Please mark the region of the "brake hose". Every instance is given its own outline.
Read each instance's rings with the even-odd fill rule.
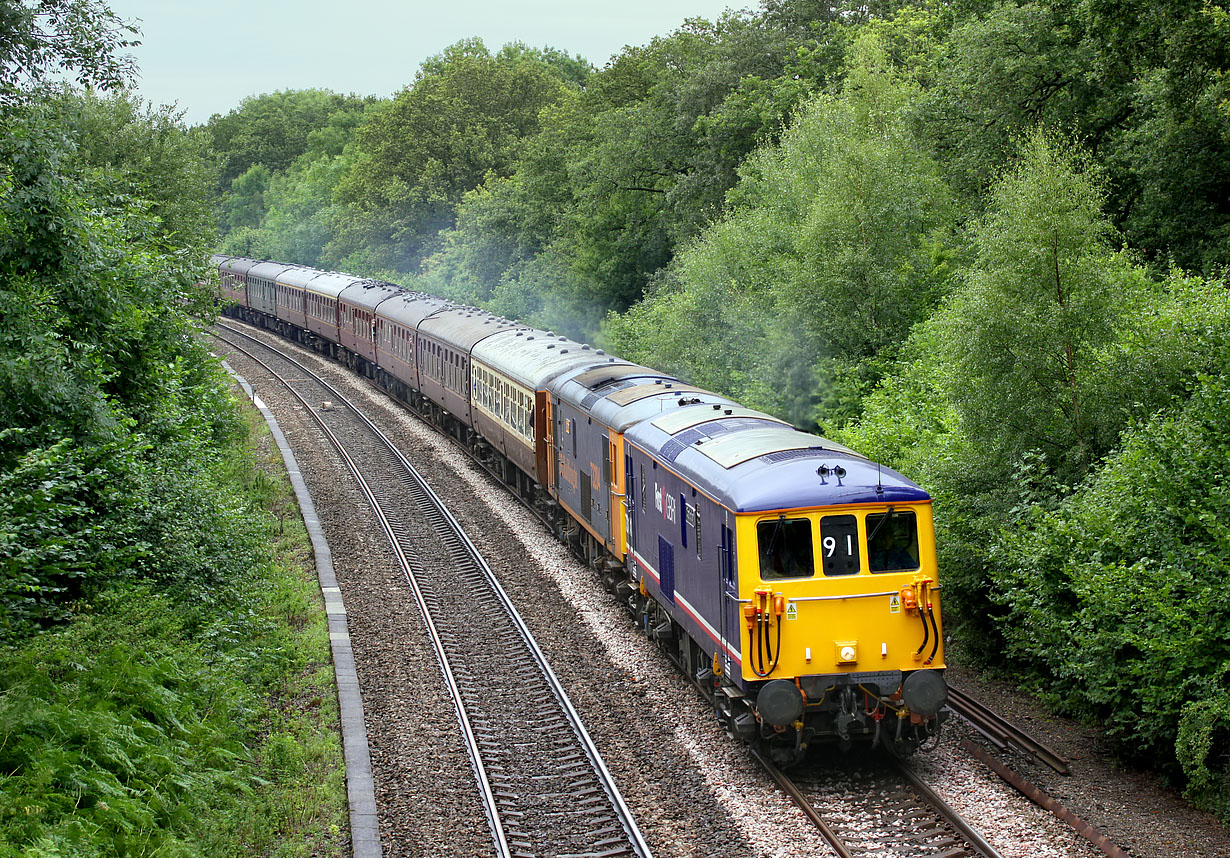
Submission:
[[[754,645],[755,662],[753,666],[753,672],[759,677],[768,677],[776,668],[780,658],[781,642],[781,618],[777,624],[777,655],[775,659],[773,645],[767,633],[767,627],[770,615],[766,612],[756,620],[753,629],[749,629],[749,634],[755,636],[755,642],[749,640],[749,645]],[[764,669],[767,662],[768,668]]]
[[[922,643],[916,652],[916,655],[921,655],[923,651],[926,647],[930,639],[930,630],[925,612],[921,604],[918,607],[920,617],[924,630],[924,638]]]
[[[930,665],[938,651],[940,642],[940,638],[932,604],[928,601],[927,612],[931,622],[931,626],[934,632],[934,641],[932,650],[925,663]]]

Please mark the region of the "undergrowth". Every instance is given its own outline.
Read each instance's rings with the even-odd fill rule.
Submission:
[[[342,852],[346,799],[328,635],[305,532],[260,418],[248,417],[249,436],[202,469],[219,493],[242,507],[237,534],[261,558],[251,569],[209,588],[162,586],[147,579],[121,577],[72,607],[72,621],[0,649],[0,858],[121,856],[338,855]]]

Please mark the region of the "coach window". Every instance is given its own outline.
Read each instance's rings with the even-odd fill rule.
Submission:
[[[868,536],[868,558],[870,571],[874,573],[915,570],[919,568],[919,556],[917,530],[915,515],[912,510],[894,510],[890,508],[887,513],[867,515],[866,525]]]
[[[809,578],[814,576],[814,563],[811,520],[805,519],[787,519],[782,515],[777,518],[759,522],[757,526],[761,577],[765,580],[792,578]]]

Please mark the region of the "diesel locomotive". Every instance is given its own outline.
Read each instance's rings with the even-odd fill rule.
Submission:
[[[729,733],[760,746],[779,763],[795,762],[819,744],[877,744],[906,755],[938,735],[947,693],[931,498],[913,482],[846,447],[673,377],[544,330],[393,284],[284,263],[216,256],[224,312],[283,334],[338,359],[375,382],[466,445],[514,490],[539,507],[633,613],[643,630],[708,692]]]

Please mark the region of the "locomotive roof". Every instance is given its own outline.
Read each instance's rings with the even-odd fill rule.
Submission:
[[[376,280],[365,279],[356,281],[339,293],[338,300],[371,311],[382,302],[389,298],[406,291],[401,287],[394,284]]]
[[[434,338],[468,354],[476,343],[498,332],[526,328],[522,323],[514,322],[479,309],[462,305],[452,305],[441,308],[421,320],[418,327],[420,333]]]
[[[335,272],[321,272],[318,276],[312,279],[305,287],[306,291],[335,299],[347,288],[361,281],[361,279],[352,275]]]
[[[728,399],[684,383],[673,377],[643,366],[627,363],[618,363],[608,367],[602,367],[560,378],[552,383],[552,391],[562,399],[589,413],[605,425],[617,431],[622,431],[632,424],[680,408],[680,403],[711,402],[730,403]]]
[[[377,315],[412,329],[417,329],[420,322],[428,316],[450,306],[452,302],[426,293],[414,291],[405,291],[400,295],[396,295],[381,303],[377,310]]]
[[[542,330],[528,328],[498,332],[474,346],[472,356],[516,381],[536,390],[544,389],[552,380],[565,373],[590,370],[596,366],[603,367],[617,361],[603,352]]]
[[[930,495],[898,473],[874,463],[849,448],[822,437],[799,431],[768,415],[745,408],[722,409],[715,419],[713,405],[697,405],[644,421],[628,429],[626,437],[736,513],[817,507],[838,504],[925,501]],[[832,471],[839,466],[846,472],[839,478]]]

